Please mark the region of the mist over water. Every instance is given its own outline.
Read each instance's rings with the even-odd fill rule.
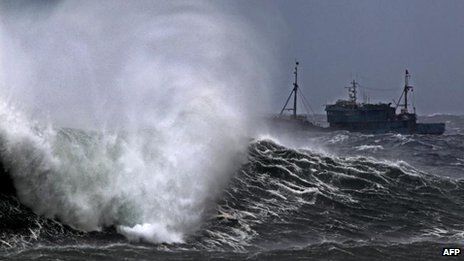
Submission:
[[[1,86],[0,129],[1,155],[14,180],[20,200],[39,214],[57,218],[78,229],[98,230],[105,226],[117,225],[120,233],[135,241],[162,242],[181,242],[187,234],[198,229],[211,204],[244,157],[251,128],[250,123],[265,102],[264,89],[270,82],[269,72],[273,57],[266,47],[264,38],[247,25],[246,19],[232,15],[233,6],[221,7],[210,1],[180,2],[122,1],[100,2],[62,1],[45,8],[23,8],[12,3],[5,3],[1,28]],[[59,126],[96,130],[95,132],[70,130]]]

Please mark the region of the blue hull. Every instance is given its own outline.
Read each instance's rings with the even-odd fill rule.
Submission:
[[[335,104],[326,106],[327,116],[327,121],[332,129],[344,130],[367,133],[389,133],[389,132],[405,134],[423,134],[440,135],[445,132],[445,123],[417,123],[417,117],[415,113],[407,113],[395,114],[395,108],[389,104],[359,104],[352,102],[340,101]]]
[[[411,134],[419,134],[440,135],[444,133],[445,129],[445,123],[415,124],[411,126],[401,126],[403,125],[396,122],[388,123],[383,123],[376,123],[375,125],[365,124],[349,124],[341,126],[332,126],[329,128],[336,130],[346,130],[356,132],[378,134],[388,133]]]

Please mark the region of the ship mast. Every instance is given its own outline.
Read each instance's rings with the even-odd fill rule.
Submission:
[[[355,81],[357,80],[352,80],[351,82],[351,86],[345,87],[348,89],[349,99],[351,102],[356,103],[357,101],[357,90],[358,82]]]
[[[294,73],[294,79],[293,88],[287,100],[280,113],[281,116],[285,110],[289,110],[293,112],[293,118],[297,119],[297,103],[298,85],[298,68],[299,62],[297,61],[295,62]],[[293,108],[286,109],[287,106],[290,99],[293,94],[294,98],[294,101]]]
[[[408,93],[410,90],[411,92],[413,88],[414,87],[409,85],[409,82],[411,75],[410,75],[408,70],[406,68],[405,73],[405,85],[402,93],[397,104],[402,107],[404,107],[401,109],[401,113],[409,113],[408,108]],[[402,104],[400,104],[401,100],[403,97],[404,95],[404,103]]]
[[[299,63],[300,62],[296,61],[295,69],[294,73],[295,77],[293,85],[294,87],[294,97],[293,114],[294,118],[298,117],[297,116],[297,99],[298,83],[297,84],[298,76],[298,67]]]

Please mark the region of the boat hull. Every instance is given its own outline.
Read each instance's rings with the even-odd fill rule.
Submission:
[[[346,130],[354,132],[369,133],[377,134],[388,133],[411,134],[417,134],[440,135],[445,132],[445,123],[420,123],[400,121],[393,121],[391,122],[382,122],[360,123],[338,124],[331,124],[331,129],[338,130]]]

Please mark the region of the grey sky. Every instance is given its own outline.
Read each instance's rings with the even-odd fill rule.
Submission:
[[[418,114],[427,114],[436,112],[464,114],[464,1],[455,0],[433,1],[420,0],[414,1],[395,0],[329,1],[292,0],[275,2],[287,26],[288,33],[286,43],[287,50],[283,52],[288,56],[286,60],[282,61],[282,65],[288,76],[281,82],[289,87],[285,90],[276,90],[273,94],[273,100],[279,102],[278,98],[284,99],[286,94],[290,90],[292,63],[296,56],[301,62],[301,85],[316,111],[323,112],[323,104],[345,96],[347,91],[343,88],[356,74],[359,82],[365,87],[382,89],[397,88],[394,92],[368,91],[371,101],[398,99],[403,82],[404,69],[408,68],[412,75],[412,82],[415,87],[415,101]]]
[[[267,59],[262,55],[256,55],[257,59],[251,58],[247,68],[232,65],[226,66],[223,61],[218,61],[227,70],[217,69],[223,73],[231,68],[239,67],[244,72],[256,69],[255,74],[270,73],[272,82],[265,82],[270,98],[271,111],[278,112],[291,88],[293,64],[296,57],[301,62],[300,85],[316,113],[323,113],[323,105],[347,96],[345,87],[354,76],[361,85],[370,89],[397,89],[392,91],[366,91],[372,102],[397,100],[403,84],[403,75],[406,68],[412,73],[412,83],[415,87],[414,98],[418,114],[445,113],[464,114],[464,1],[392,0],[321,1],[305,0],[263,0],[255,1],[241,0],[236,1],[212,1],[214,5],[225,7],[213,9],[216,15],[235,17],[246,22],[256,34],[246,40],[244,45],[251,49],[263,42],[267,44],[262,50],[277,59]],[[61,61],[65,66],[54,63],[40,67],[41,75],[49,75],[55,82],[49,82],[48,78],[42,81],[43,88],[30,95],[29,101],[37,102],[39,94],[44,97],[41,106],[52,108],[64,107],[61,118],[66,118],[71,110],[76,117],[87,118],[100,107],[98,97],[106,95],[109,101],[99,113],[107,113],[109,107],[118,112],[126,96],[118,93],[108,94],[104,85],[113,80],[115,73],[111,68],[121,63],[116,57],[129,49],[116,46],[107,49],[107,43],[114,43],[114,36],[106,30],[104,35],[91,35],[96,31],[89,25],[82,33],[90,38],[79,38],[78,34],[70,34],[75,40],[69,38],[67,29],[60,24],[50,27],[63,35],[49,35],[52,43],[58,47],[48,45],[45,38],[34,38],[37,33],[49,31],[47,26],[37,25],[36,21],[43,21],[62,1],[28,1],[0,1],[0,13],[6,29],[24,32],[22,46],[31,44],[30,53],[37,52],[36,44],[47,50],[41,52],[47,54],[52,51],[55,58],[47,61]],[[84,41],[96,50],[95,61],[84,49],[74,48],[74,42]],[[236,38],[235,42],[225,41],[223,47],[239,53],[243,41]],[[83,8],[78,12],[66,11],[71,13],[79,13],[75,20],[69,19],[67,26],[73,22],[91,25],[94,21],[81,21],[87,9]],[[237,23],[220,25],[231,30],[242,30],[242,25]],[[109,10],[102,13],[118,22],[124,14],[113,16]],[[124,32],[131,32],[131,25],[123,22]],[[70,50],[76,58],[62,56]],[[94,79],[89,77],[99,70],[104,70]],[[159,93],[153,92],[148,100],[153,101]],[[65,71],[57,81],[56,71]],[[266,104],[258,96],[253,102]],[[249,75],[249,79],[259,81],[260,77]],[[17,76],[22,80],[29,76],[21,74]],[[65,92],[63,83],[71,90]],[[104,86],[99,89],[93,88],[92,85]],[[237,59],[236,63],[246,63],[241,59]],[[14,68],[8,68],[11,72],[19,71]],[[121,46],[129,42],[120,40]],[[227,19],[216,21],[227,23]],[[117,37],[124,39],[125,33]],[[120,26],[115,31],[121,33]],[[93,97],[97,102],[89,102]],[[194,47],[201,50],[207,47]],[[109,19],[106,24],[113,25]]]

